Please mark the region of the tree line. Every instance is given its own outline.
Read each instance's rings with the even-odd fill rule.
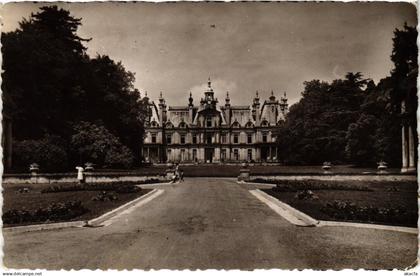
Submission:
[[[89,162],[102,166],[127,168],[139,163],[141,146],[143,137],[143,120],[145,112],[145,106],[138,90],[134,88],[134,74],[126,70],[120,62],[116,62],[106,55],[88,56],[86,44],[91,40],[79,37],[77,31],[82,24],[81,19],[73,17],[69,11],[52,6],[40,7],[40,11],[21,21],[18,28],[14,31],[3,33],[1,37],[3,55],[2,94],[4,106],[3,112],[13,119],[13,161],[15,170],[27,170],[29,163],[37,162],[44,171],[56,171],[74,169],[74,165]]]
[[[337,79],[330,83],[318,80],[314,80],[305,82],[302,97],[299,102],[291,106],[285,122],[279,129],[278,137],[281,159],[285,164],[320,164],[326,161],[337,163],[350,163],[362,166],[372,166],[382,160],[394,166],[401,166],[401,123],[410,122],[416,130],[417,91],[416,82],[418,69],[417,56],[418,52],[416,43],[417,35],[416,29],[405,24],[402,30],[394,30],[393,47],[391,57],[394,67],[388,76],[382,79],[376,84],[372,80],[364,78],[360,72],[354,73],[347,73],[344,79]],[[401,100],[406,101],[407,111],[405,115],[401,115]]]

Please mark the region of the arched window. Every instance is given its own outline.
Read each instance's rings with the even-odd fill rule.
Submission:
[[[247,128],[253,128],[254,126],[252,122],[246,122],[248,123],[244,126]]]
[[[261,123],[261,126],[266,127],[269,125],[267,120],[263,120]]]
[[[233,121],[232,127],[235,128],[239,128],[240,126],[239,122],[235,121],[234,123]]]
[[[166,128],[173,128],[173,125],[170,121],[165,124]]]
[[[158,127],[159,126],[157,122],[156,121],[152,121],[151,123],[151,127]]]
[[[179,125],[179,128],[186,128],[186,126],[187,126],[185,122],[181,122]]]
[[[284,124],[286,122],[284,120],[280,120],[277,122],[277,126],[280,126]]]

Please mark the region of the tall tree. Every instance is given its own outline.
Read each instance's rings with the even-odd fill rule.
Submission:
[[[344,79],[339,80],[335,80],[331,83],[323,82],[316,80],[304,83],[305,87],[300,101],[291,107],[286,119],[285,125],[281,127],[278,141],[285,160],[291,163],[312,164],[318,164],[326,161],[345,162],[346,157],[345,150],[347,129],[349,125],[357,120],[359,113],[360,106],[363,100],[363,92],[367,82],[360,73],[348,73]]]
[[[89,41],[78,36],[77,31],[81,24],[81,20],[70,15],[68,11],[52,6],[41,8],[39,12],[22,21],[17,30],[2,34],[3,54],[3,88],[4,111],[12,117],[14,126],[14,139],[21,140],[40,140],[47,135],[55,135],[60,137],[69,144],[76,127],[82,121],[89,122],[103,126],[123,144],[134,157],[127,160],[140,161],[140,151],[143,135],[143,120],[145,107],[138,90],[134,88],[134,74],[126,70],[120,62],[115,62],[107,56],[98,56],[91,58],[87,55],[85,43]],[[74,150],[66,148],[69,153],[69,164],[77,162],[80,158],[71,154]]]
[[[63,135],[69,134],[65,123],[73,116],[72,105],[77,104],[80,87],[81,75],[76,73],[88,60],[83,42],[88,40],[79,37],[76,32],[81,23],[79,19],[72,17],[68,11],[54,7],[42,7],[41,12],[31,15],[30,20],[23,20],[20,24],[20,28],[13,32],[2,34],[3,56],[3,81],[2,86],[5,109],[13,118],[15,137],[19,139],[32,138],[38,138],[47,133],[51,132]]]

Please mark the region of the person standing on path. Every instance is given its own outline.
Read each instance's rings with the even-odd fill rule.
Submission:
[[[183,182],[184,173],[182,169],[181,168],[179,173],[180,181],[181,182]]]

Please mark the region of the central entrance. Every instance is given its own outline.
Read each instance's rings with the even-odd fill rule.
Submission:
[[[214,148],[205,148],[205,162],[208,163],[212,163],[214,154]]]

